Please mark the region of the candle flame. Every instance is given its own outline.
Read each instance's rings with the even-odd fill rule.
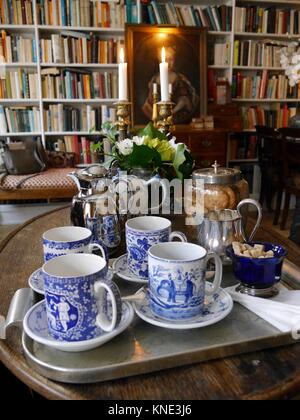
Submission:
[[[120,63],[124,64],[125,60],[125,57],[124,48],[121,48],[120,53]]]
[[[162,63],[165,63],[166,61],[166,51],[164,46],[162,49]]]

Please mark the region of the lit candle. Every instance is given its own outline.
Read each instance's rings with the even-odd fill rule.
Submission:
[[[125,63],[124,50],[125,49],[121,48],[120,53],[119,75],[119,101],[128,101],[128,96],[127,77],[127,63]]]
[[[157,94],[158,92],[158,88],[157,83],[153,83],[153,94]]]
[[[160,64],[160,73],[161,93],[161,101],[166,102],[170,101],[169,100],[169,81],[168,64],[166,61],[166,52],[164,46],[162,49],[162,61]]]

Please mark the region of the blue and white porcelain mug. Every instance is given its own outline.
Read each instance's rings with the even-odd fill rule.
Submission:
[[[113,331],[121,321],[122,313],[122,304],[120,292],[114,283],[106,278],[107,264],[105,260],[99,256],[88,254],[70,254],[50,260],[43,265],[43,272],[45,287],[45,298],[47,310],[48,327],[49,333],[54,339],[69,342],[90,340],[96,338],[100,333],[99,328],[104,331],[109,332]]]
[[[183,242],[187,242],[186,236],[180,232],[171,232],[171,222],[165,218],[153,216],[141,216],[127,221],[126,226],[126,239],[128,258],[128,267],[132,274],[142,279],[148,279],[148,251],[150,247],[158,243],[171,241],[176,238]]]
[[[220,257],[214,253],[209,253],[203,248],[196,244],[172,242],[173,243],[163,243],[152,246],[149,251],[149,284],[150,304],[152,312],[159,317],[169,320],[180,321],[194,318],[200,315],[203,311],[205,303],[205,297],[214,295],[220,287],[223,273],[223,266]],[[207,264],[213,258],[216,266],[214,281],[212,287],[208,289],[206,287],[206,276]]]
[[[79,227],[69,226],[67,227],[60,227],[49,230],[43,234],[43,240],[44,258],[45,262],[60,256],[76,253],[83,253],[92,254],[96,250],[100,250],[103,258],[108,259],[106,247],[98,242],[93,242],[93,236],[90,229]]]

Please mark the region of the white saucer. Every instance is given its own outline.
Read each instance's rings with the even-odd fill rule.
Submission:
[[[144,284],[148,284],[148,280],[142,279],[132,274],[128,268],[127,259],[127,254],[125,254],[115,260],[113,264],[113,269],[114,273],[124,280],[134,283]]]
[[[55,349],[66,352],[81,352],[91,350],[101,346],[126,330],[132,322],[134,317],[134,311],[130,303],[123,302],[123,313],[120,325],[113,331],[109,333],[104,332],[98,328],[99,336],[91,340],[76,342],[63,342],[55,340],[49,335],[48,330],[46,308],[45,299],[31,308],[26,315],[23,322],[23,327],[25,332],[30,338],[39,343]]]
[[[42,268],[40,268],[34,272],[29,278],[28,282],[30,287],[37,293],[43,295],[45,294],[44,289],[44,281],[42,272]]]
[[[45,295],[44,286],[44,281],[42,272],[42,268],[40,268],[34,272],[29,278],[28,283],[32,290],[41,295]],[[113,278],[114,273],[113,273],[112,269],[109,268],[107,276],[108,279],[112,280]]]
[[[191,320],[175,321],[169,321],[153,314],[150,307],[150,303],[148,295],[146,291],[144,300],[134,302],[133,306],[138,316],[146,322],[153,325],[164,328],[178,330],[185,330],[203,328],[218,323],[229,315],[233,308],[233,301],[230,295],[224,290],[220,289],[205,307],[204,313],[198,317]],[[137,294],[142,292],[140,289]]]

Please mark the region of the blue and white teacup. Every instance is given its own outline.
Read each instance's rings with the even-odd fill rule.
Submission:
[[[45,262],[57,257],[74,253],[83,253],[90,254],[97,250],[100,250],[103,258],[108,259],[106,247],[98,242],[93,242],[93,236],[90,229],[79,227],[69,226],[67,227],[60,227],[49,230],[43,234],[43,240],[44,258]]]
[[[102,331],[112,332],[119,324],[122,316],[122,305],[120,292],[116,285],[106,278],[107,264],[103,258],[95,255],[87,254],[70,254],[50,260],[43,265],[43,272],[45,287],[45,299],[46,303],[49,334],[56,340],[71,342],[90,340],[99,336]]]
[[[176,238],[183,242],[187,242],[186,236],[180,232],[171,232],[171,222],[165,218],[153,216],[141,216],[127,221],[126,226],[126,239],[128,258],[128,268],[134,275],[142,279],[148,280],[148,251],[150,247],[158,243],[171,241]]]
[[[150,305],[152,312],[156,315],[164,319],[178,321],[191,319],[197,317],[202,314],[205,303],[205,297],[214,295],[220,287],[222,279],[223,269],[222,261],[218,255],[214,253],[209,253],[203,248],[198,245],[186,243],[171,242],[173,243],[163,243],[152,246],[149,251],[149,283]],[[206,287],[206,277],[207,263],[214,258],[216,267],[214,281],[212,287],[208,289]]]

